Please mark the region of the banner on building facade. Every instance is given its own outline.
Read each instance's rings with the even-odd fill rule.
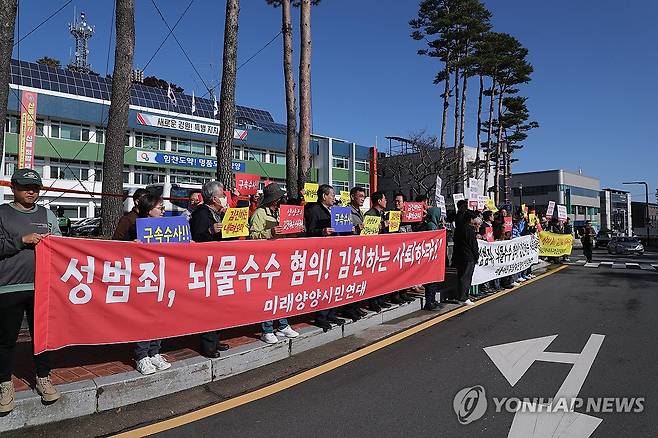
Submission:
[[[536,235],[530,235],[503,241],[489,242],[478,240],[479,252],[479,261],[475,268],[472,284],[476,285],[507,276],[518,273],[530,267],[534,264],[538,263],[539,249],[539,243]]]
[[[420,284],[443,281],[445,272],[446,230],[428,232],[380,235],[377,239],[359,236],[268,240],[165,244],[153,245],[131,242],[92,240],[50,236],[36,247],[35,328],[34,346],[37,353],[74,345],[103,345],[175,337],[257,323],[340,306]]]
[[[22,91],[20,121],[20,126],[18,152],[18,168],[25,168],[34,169],[34,159],[36,135],[37,105],[38,93],[29,91]]]
[[[217,161],[216,159],[182,155],[172,153],[147,151],[138,149],[136,151],[136,161],[140,163],[160,164],[169,165],[174,165],[199,169],[211,169],[215,170],[217,167]],[[245,162],[232,161],[232,171],[241,173],[245,172],[246,166]]]
[[[137,113],[136,118],[137,123],[144,126],[154,126],[160,128],[166,128],[174,130],[204,134],[215,136],[219,135],[220,129],[219,125],[203,123],[199,122],[158,115],[143,113]],[[248,132],[247,130],[235,129],[233,139],[246,140]]]
[[[573,235],[569,234],[557,234],[545,231],[539,232],[539,255],[543,257],[558,257],[571,254],[573,245]]]

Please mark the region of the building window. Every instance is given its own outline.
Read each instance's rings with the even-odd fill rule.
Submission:
[[[16,156],[7,156],[5,161],[4,176],[10,177],[16,170]],[[45,161],[41,159],[34,159],[34,170],[36,170],[38,174],[44,177],[43,173]]]
[[[191,143],[191,153],[199,155],[204,155],[208,156],[212,155],[211,149],[212,145],[209,143],[201,142],[192,140]]]
[[[332,164],[334,168],[344,169],[348,169],[349,167],[348,163],[348,159],[344,157],[333,157],[333,164]]]
[[[45,125],[43,120],[39,119],[37,119],[36,128],[36,135],[39,136],[45,136],[44,131],[44,127]]]
[[[244,158],[245,160],[256,161],[265,163],[266,161],[266,152],[262,150],[260,150],[245,148],[244,151]]]
[[[237,147],[233,147],[233,159],[237,160],[241,160],[242,158],[241,148]]]
[[[269,152],[269,162],[275,164],[285,165],[286,163],[286,157],[284,153],[276,152]]]
[[[366,194],[366,197],[370,196],[370,184],[367,183],[363,184],[356,184],[361,187],[365,190]]]
[[[55,214],[59,209],[63,210],[63,216],[72,219],[76,219],[87,218],[87,206],[63,205],[55,205],[51,204],[50,208]]]
[[[130,173],[125,171],[123,173],[123,183],[128,185],[130,177]]]
[[[54,179],[75,180],[86,181],[90,179],[88,162],[86,163],[79,161],[74,161],[52,160],[51,158],[50,165],[50,178]]]
[[[370,172],[370,163],[369,161],[361,160],[355,160],[354,165],[356,171]]]
[[[332,180],[332,186],[333,186],[336,193],[337,195],[341,191],[348,191],[349,189],[349,183],[347,182],[334,180],[333,182]]]
[[[56,122],[51,122],[51,137],[56,138],[64,139],[68,140],[81,141],[82,137],[82,127],[79,125],[75,125],[66,123]],[[89,131],[87,128],[87,141],[88,139]]]
[[[5,132],[12,133],[18,133],[19,131],[19,120],[17,116],[7,116],[6,121],[5,128]]]
[[[93,135],[92,133],[92,137],[96,143],[101,144],[105,143],[104,142],[104,130],[99,128],[98,127]]]
[[[134,179],[134,184],[139,185],[145,185],[165,182],[165,174],[161,173],[155,172],[153,168],[146,167],[142,166],[135,166]]]
[[[153,136],[139,133],[135,135],[135,147],[153,150],[166,150],[166,138],[161,136]]]
[[[170,183],[178,183],[197,184],[201,185],[210,180],[211,178],[210,174],[204,172],[184,171],[178,171],[175,173],[170,174]]]

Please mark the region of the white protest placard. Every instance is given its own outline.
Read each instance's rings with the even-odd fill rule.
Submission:
[[[557,205],[558,216],[558,220],[561,221],[566,221],[568,216],[567,215],[567,211],[566,206],[562,205]]]
[[[554,201],[549,201],[546,215],[549,219],[552,218],[556,204]]]
[[[464,200],[464,194],[462,193],[456,193],[452,195],[455,208],[456,211],[457,209],[457,205],[460,200]]]
[[[478,195],[477,200],[478,198],[478,209],[479,211],[483,211],[485,208],[488,197],[483,195]]]
[[[474,271],[472,284],[476,285],[485,283],[489,281],[511,275],[522,271],[530,267],[534,264],[538,263],[539,249],[539,239],[534,235],[528,235],[508,240],[492,242],[491,243],[478,239],[479,259]]]
[[[440,208],[442,217],[445,218],[447,214],[446,212],[445,197],[442,195],[438,195],[437,198],[437,207]]]
[[[442,184],[442,180],[440,176],[438,174],[436,179],[435,196],[435,203],[438,207],[439,205],[439,197],[441,197]]]

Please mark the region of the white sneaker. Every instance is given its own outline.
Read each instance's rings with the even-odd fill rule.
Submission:
[[[463,304],[468,306],[476,304],[474,302],[469,299],[467,299],[467,300],[463,302]]]
[[[518,277],[520,278],[517,278],[516,282],[518,283],[522,283],[526,281],[527,280],[523,277]]]
[[[513,287],[517,287],[520,286],[520,283],[516,282],[515,282],[511,283],[512,288]]]
[[[266,343],[271,344],[275,344],[278,342],[278,338],[272,333],[263,333],[261,336],[261,340]]]
[[[536,278],[536,275],[532,274],[530,274],[526,277],[530,279]]]
[[[156,356],[150,357],[151,364],[155,367],[157,371],[162,371],[167,369],[171,367],[171,363],[168,362],[164,357],[159,354],[154,355]]]
[[[156,372],[156,368],[151,361],[150,357],[146,357],[142,359],[138,361],[137,360],[136,369],[137,371],[144,375],[148,375],[153,374]]]
[[[284,328],[277,331],[276,332],[276,336],[278,336],[290,338],[295,338],[300,335],[299,334],[299,333],[292,329],[293,328],[289,325]]]

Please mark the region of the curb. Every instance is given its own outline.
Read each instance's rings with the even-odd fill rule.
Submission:
[[[220,358],[210,359],[200,356],[174,362],[170,369],[147,376],[134,371],[57,386],[63,397],[53,406],[45,406],[35,391],[21,391],[16,394],[16,409],[8,415],[0,418],[0,432],[15,430],[25,427],[47,424],[109,410],[152,399],[220,380],[288,358],[303,352],[364,331],[368,329],[414,313],[422,309],[425,297],[418,297],[414,302],[394,306],[379,313],[370,312],[358,322],[347,321],[342,327],[334,325],[332,329],[325,333],[319,327],[308,327],[301,329],[297,338],[283,340],[275,344],[266,344],[258,340],[232,349]],[[533,267],[533,272],[544,270],[551,264],[542,261]],[[429,315],[429,320],[436,315]]]

